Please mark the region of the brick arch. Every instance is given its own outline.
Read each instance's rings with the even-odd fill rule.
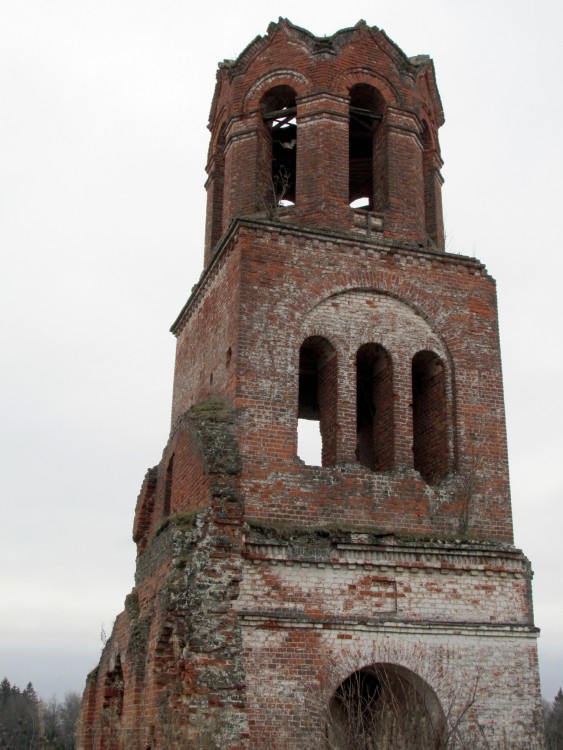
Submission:
[[[253,65],[262,63],[272,49],[289,46],[298,47],[310,59],[312,50],[311,44],[312,36],[309,32],[292,25],[287,19],[280,18],[278,23],[272,23],[268,26],[267,35],[256,37],[237,58],[234,65],[235,73],[247,75]]]
[[[437,92],[434,77],[432,64],[430,61],[429,65],[423,74],[417,78],[416,84],[416,88],[419,98],[422,102],[422,106],[427,113],[431,120],[435,122],[435,127],[438,128],[444,123],[444,117],[439,96]]]
[[[308,309],[304,316],[302,330],[308,332],[317,326],[320,335],[326,337],[329,332],[315,321],[311,321],[312,325],[307,326],[307,321],[328,302],[351,293],[366,293],[390,298],[414,313],[426,326],[434,341],[412,338],[411,333],[406,337],[411,346],[402,352],[402,357],[397,358],[398,351],[395,343],[391,347],[385,337],[373,342],[385,348],[393,367],[401,365],[410,369],[410,361],[419,351],[428,347],[435,351],[438,357],[443,360],[445,368],[445,382],[447,425],[445,434],[448,448],[448,471],[453,470],[457,464],[459,431],[454,358],[447,343],[433,319],[416,300],[413,302],[414,295],[412,285],[408,287],[409,298],[394,290],[384,288],[380,278],[377,283],[372,279],[371,283],[364,284],[352,283],[348,286],[337,284],[328,295],[325,290],[331,287],[327,284],[313,305],[308,305]],[[340,338],[332,330],[330,334],[343,361],[351,354],[348,338],[344,332]],[[309,289],[309,296],[313,296],[313,290]],[[371,343],[368,340],[356,343]],[[440,476],[445,475],[446,471],[441,471]],[[404,356],[410,357],[408,363]]]
[[[368,84],[378,90],[385,101],[386,105],[398,106],[400,99],[398,92],[389,79],[383,76],[370,67],[358,67],[344,71],[335,77],[332,88],[334,93],[344,96],[348,96],[351,89],[354,85],[361,84]]]
[[[339,269],[312,281],[303,291],[303,310],[308,314],[314,307],[330,297],[350,290],[372,291],[387,294],[409,306],[425,319],[435,333],[440,335],[436,322],[443,310],[443,303],[435,294],[427,293],[411,275],[406,275],[398,280],[395,270],[382,268],[377,269],[371,268],[359,273]]]
[[[428,312],[424,303],[433,299],[422,294],[417,294],[412,282],[405,283],[405,292],[408,296],[402,294],[397,289],[396,278],[387,286],[384,272],[367,272],[359,284],[357,279],[350,279],[349,283],[333,280],[333,285],[330,284],[331,279],[323,278],[322,283],[313,283],[306,291],[308,300],[315,299],[314,303],[309,305],[304,317],[305,320],[318,307],[331,298],[351,292],[371,292],[388,296],[393,298],[410,308],[426,322],[435,336],[439,339],[447,355],[449,365],[453,368],[453,357],[448,345],[435,322],[434,316]],[[342,278],[342,273],[338,273],[339,277]],[[438,309],[432,312],[439,313]]]
[[[270,72],[259,78],[248,90],[245,95],[242,106],[242,112],[249,112],[258,109],[261,100],[265,93],[272,88],[279,86],[288,86],[295,90],[296,97],[302,96],[310,91],[312,87],[310,79],[298,71],[291,69],[279,69]]]
[[[304,322],[318,308],[331,299],[355,292],[377,294],[389,297],[406,306],[424,320],[433,335],[439,340],[447,359],[448,368],[453,372],[453,356],[447,343],[431,316],[427,315],[420,305],[409,300],[394,291],[375,285],[360,285],[356,284],[335,289],[327,295],[324,288],[322,297],[316,301],[307,311],[304,316]],[[346,349],[347,341],[332,332],[331,337],[331,342],[338,342],[336,349],[341,352]],[[327,338],[327,331],[319,331],[314,334]],[[306,328],[307,332],[314,329]]]
[[[332,332],[328,332],[323,328],[316,326],[307,326],[307,318],[311,311],[309,311],[304,319],[305,323],[301,328],[300,334],[301,338],[298,350],[297,351],[297,358],[299,354],[299,350],[306,339],[309,338],[317,337],[325,339],[333,348],[340,361],[347,354],[346,343],[343,338]]]
[[[340,684],[354,672],[369,668],[376,664],[391,665],[395,668],[407,671],[416,676],[430,687],[440,704],[446,704],[448,696],[444,692],[444,687],[448,687],[443,668],[450,669],[457,673],[458,667],[457,661],[450,645],[445,643],[427,644],[416,640],[406,641],[398,634],[390,634],[385,637],[355,638],[353,642],[325,653],[325,660],[317,673],[317,678],[323,689],[325,700],[329,701]],[[466,664],[464,671],[464,679],[470,684],[478,674],[478,665]]]
[[[332,741],[330,746],[345,747],[364,741],[368,737],[386,736],[390,746],[397,747],[425,746],[433,747],[439,742],[446,723],[446,716],[435,691],[419,674],[401,665],[390,662],[375,662],[351,673],[338,686],[331,699],[328,714],[328,733]]]

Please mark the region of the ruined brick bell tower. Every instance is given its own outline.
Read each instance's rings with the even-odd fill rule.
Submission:
[[[81,750],[216,748],[235,750],[531,748],[542,747],[537,722],[540,700],[529,562],[513,544],[495,284],[479,260],[444,252],[438,131],[444,120],[432,62],[427,56],[408,58],[382,31],[363,23],[321,39],[281,19],[233,60],[220,64],[211,112],[204,271],[172,328],[177,340],[171,434],[160,463],[146,474],[133,522],[138,554],[135,583],[84,693],[80,735]],[[308,465],[297,456],[298,421],[317,421],[322,441],[322,465]]]

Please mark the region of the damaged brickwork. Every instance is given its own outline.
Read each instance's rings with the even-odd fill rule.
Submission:
[[[172,513],[148,530],[146,503],[154,507],[154,497],[164,504],[166,490],[166,470],[159,483],[159,468],[149,471],[138,501],[135,532],[140,550],[134,590],[126,599],[124,612],[118,617],[112,634],[105,645],[99,667],[88,677],[81,728],[82,747],[113,748],[206,746],[208,736],[223,736],[226,747],[237,747],[247,734],[246,701],[241,632],[232,601],[237,598],[242,572],[242,529],[244,506],[235,484],[242,465],[234,434],[235,414],[221,402],[212,399],[194,407],[178,420],[160,465],[166,469],[170,455],[177,455],[176,466],[188,465],[191,472],[184,477],[183,491],[192,502],[174,504]],[[202,500],[201,484],[208,489],[205,504]],[[202,467],[200,476],[193,469],[194,463]]]
[[[177,339],[171,434],[159,464],[147,471],[137,502],[132,532],[137,549],[136,583],[86,684],[79,733],[80,750],[144,750],[192,748],[224,750],[408,749],[542,750],[541,709],[529,562],[513,541],[495,282],[478,259],[444,252],[438,131],[444,119],[432,61],[425,55],[408,58],[380,29],[361,23],[321,39],[281,18],[233,60],[220,63],[210,120],[204,271],[171,329]],[[300,419],[318,423],[322,446],[321,466],[310,466],[296,454]]]

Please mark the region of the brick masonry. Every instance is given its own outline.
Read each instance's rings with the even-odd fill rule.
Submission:
[[[194,747],[254,750],[322,748],[342,729],[342,687],[352,675],[368,675],[383,693],[401,686],[402,715],[409,715],[408,693],[429,707],[419,726],[432,724],[436,747],[542,748],[538,719],[541,709],[529,562],[513,543],[495,283],[479,260],[444,252],[438,131],[444,117],[430,58],[409,58],[381,31],[362,22],[322,40],[280,18],[236,59],[220,64],[211,112],[205,268],[172,329],[177,339],[171,434],[160,463],[148,471],[138,497],[133,533],[138,553],[135,585],[105,647],[98,667],[87,678],[78,744],[84,750],[115,750]],[[308,466],[296,455],[299,416],[319,420],[323,443],[323,466]],[[285,175],[293,201],[278,203],[275,168],[285,149],[297,149]],[[349,204],[361,192],[364,208]]]

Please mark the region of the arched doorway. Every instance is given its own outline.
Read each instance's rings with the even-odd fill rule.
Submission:
[[[377,664],[354,672],[342,682],[335,692],[330,704],[327,737],[329,750],[442,750],[444,738],[444,715],[435,693],[418,675],[403,667],[392,664]]]

